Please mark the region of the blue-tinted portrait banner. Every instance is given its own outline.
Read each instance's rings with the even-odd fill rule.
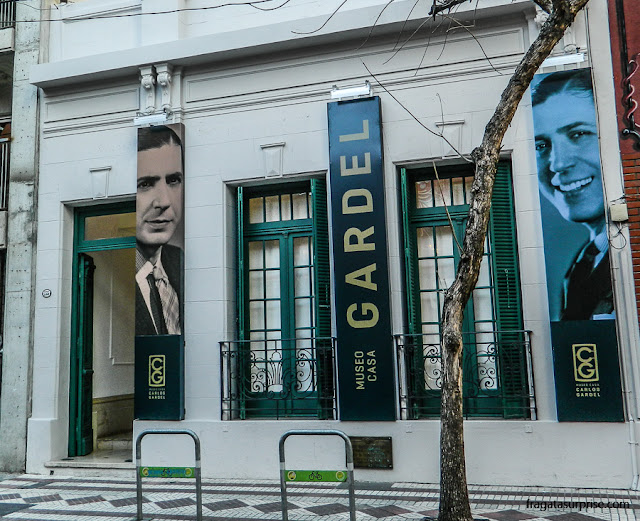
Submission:
[[[574,350],[586,359],[587,346],[602,356],[612,357],[617,368],[617,343],[615,331],[615,313],[611,278],[609,242],[605,210],[596,115],[590,68],[536,75],[531,85],[536,155],[541,205],[543,235],[556,384],[558,414],[559,420],[608,421],[622,416],[620,383],[608,378],[607,392],[580,392],[583,382],[576,380],[577,387],[566,382],[576,378],[575,368],[562,360],[578,360],[571,354]],[[588,362],[580,362],[587,373],[587,365],[599,363],[595,357]],[[581,321],[593,321],[593,327],[578,327]],[[588,382],[594,389],[604,383],[595,380]],[[581,415],[580,411],[591,411],[588,415]],[[600,399],[606,394],[608,400]]]

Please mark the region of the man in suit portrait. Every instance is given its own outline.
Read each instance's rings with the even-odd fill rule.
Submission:
[[[139,128],[138,139],[137,189],[136,204],[136,335],[181,335],[183,328],[182,324],[183,252],[182,246],[183,238],[183,193],[184,171],[182,137],[171,127],[176,127],[180,133],[181,125]]]
[[[615,318],[609,256],[609,242],[606,223],[597,126],[590,69],[579,69],[548,74],[532,86],[532,99],[538,176],[540,192],[555,208],[560,217],[555,226],[551,225],[551,215],[543,215],[547,272],[559,266],[568,266],[563,278],[561,289],[550,286],[549,293],[552,306],[559,310],[552,314],[552,320],[586,320]],[[580,225],[554,240],[552,236],[560,226],[562,220]],[[585,229],[589,236],[577,245],[577,251],[571,249],[572,236],[576,236]]]

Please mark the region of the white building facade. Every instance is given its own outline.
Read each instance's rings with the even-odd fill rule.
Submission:
[[[38,178],[38,128],[39,107],[38,89],[29,82],[29,68],[40,61],[40,17],[41,1],[5,2],[0,8],[0,125],[2,129],[0,137],[0,277],[2,281],[0,295],[2,319],[0,349],[0,455],[0,470],[12,472],[25,471],[27,423],[30,415],[32,371],[35,264],[37,235],[36,208],[36,189]]]
[[[538,32],[533,2],[492,0],[461,6],[457,16],[468,30],[447,19],[430,21],[427,2],[362,0],[345,3],[309,0],[226,6],[207,0],[89,0],[50,7],[48,60],[31,69],[31,82],[41,89],[40,165],[32,411],[28,425],[27,472],[47,473],[68,456],[81,461],[80,439],[157,427],[193,429],[202,440],[204,476],[232,478],[278,478],[278,438],[289,429],[339,429],[354,437],[391,438],[392,468],[356,469],[357,480],[437,482],[439,478],[438,355],[438,308],[457,264],[454,230],[463,230],[472,174],[465,159],[477,144],[513,69]],[[508,202],[495,207],[485,266],[469,314],[473,362],[467,370],[465,435],[469,483],[628,487],[637,482],[636,431],[639,386],[638,331],[630,252],[624,241],[625,229],[610,239],[624,422],[558,422],[548,299],[530,97],[526,95],[504,140],[498,192]],[[384,340],[392,367],[393,421],[345,421],[340,406],[348,392],[339,371],[342,338],[336,334],[334,245],[323,267],[319,249],[329,246],[335,206],[328,205],[328,227],[320,218],[329,198],[329,144],[327,114],[332,89],[366,85],[380,98],[384,186],[386,232],[389,292],[390,334]],[[134,268],[137,129],[135,116],[166,113],[168,123],[184,123],[185,257],[184,327],[185,359],[185,417],[183,421],[134,421]],[[591,66],[596,102],[605,199],[608,205],[623,195],[605,6],[593,1],[555,53],[573,64],[552,63],[540,72]],[[301,466],[340,461],[334,446],[316,441],[313,451],[301,442],[290,449]],[[151,441],[149,451],[165,464],[179,465],[192,449],[171,438]],[[93,258],[92,296],[79,273],[82,256]],[[91,354],[83,352],[82,334],[92,338]],[[91,425],[83,425],[82,409],[91,411]],[[92,375],[89,395],[81,386],[87,374]],[[512,238],[503,245],[496,241],[502,231]],[[361,408],[377,407],[363,398]]]

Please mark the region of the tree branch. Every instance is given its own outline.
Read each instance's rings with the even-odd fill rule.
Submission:
[[[577,13],[579,11],[585,6],[587,2],[583,0],[569,0],[569,3],[571,7],[571,10]]]
[[[400,41],[405,28],[408,22],[410,17],[417,5],[420,0],[416,0],[411,9],[407,15],[400,30],[398,34],[398,37],[393,49],[395,50],[398,45]]]
[[[429,128],[416,117],[399,99],[390,92],[387,88],[367,66],[361,58],[361,62],[367,71],[373,78],[385,91],[393,100],[397,103],[421,126],[430,133],[444,140],[460,158],[470,163],[472,162],[472,160],[460,153],[450,141],[444,136],[442,132],[436,132]]]
[[[477,281],[488,224],[496,167],[503,138],[512,120],[520,101],[540,66],[563,36],[568,26],[573,22],[578,11],[586,4],[588,0],[554,0],[554,9],[542,27],[538,36],[527,51],[511,77],[491,118],[485,128],[482,144],[472,151],[472,157],[476,165],[476,171],[472,188],[472,196],[469,219],[463,245],[463,249],[455,281],[446,293],[443,314],[457,302],[466,303]]]
[[[537,4],[541,9],[547,13],[551,13],[553,7],[551,1],[549,0],[533,0],[535,4]]]
[[[343,0],[341,4],[331,13],[321,26],[316,29],[309,31],[292,31],[293,34],[305,35],[312,34],[318,32],[324,28],[329,22],[339,11],[346,3],[349,0]]]
[[[356,50],[356,51],[361,49],[369,40],[378,22],[387,8],[396,0],[388,0],[388,3],[382,8],[373,24],[371,26],[368,34],[364,41]]]
[[[433,0],[432,6],[428,14],[434,17],[439,13],[443,11],[448,10],[458,5],[463,3],[469,0]]]
[[[475,169],[468,220],[463,241],[463,246],[454,282],[445,293],[441,323],[442,390],[441,397],[440,467],[440,500],[438,521],[472,521],[466,477],[463,428],[463,373],[462,366],[463,338],[462,329],[464,309],[478,280],[489,221],[492,195],[502,141],[523,96],[540,66],[560,40],[580,9],[584,7],[588,0],[533,0],[545,10],[550,9],[550,13],[539,34],[518,65],[504,90],[494,113],[486,126],[481,145],[473,150],[471,156],[475,165]]]
[[[458,25],[458,28],[464,29],[474,40],[477,43],[485,58],[493,70],[500,75],[504,75],[494,66],[484,48],[478,39],[469,28],[462,23],[458,20],[448,15],[444,15],[444,17],[449,19]]]
[[[397,43],[393,54],[382,64],[385,64],[392,60],[397,54],[403,50],[404,46],[408,44],[415,35],[431,20],[425,19],[399,47],[397,47]],[[429,46],[430,38],[429,36],[429,40],[427,43]]]

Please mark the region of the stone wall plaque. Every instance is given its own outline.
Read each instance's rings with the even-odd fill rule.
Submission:
[[[349,437],[352,443],[354,456],[354,467],[364,469],[393,469],[392,442],[392,437],[359,437]]]

